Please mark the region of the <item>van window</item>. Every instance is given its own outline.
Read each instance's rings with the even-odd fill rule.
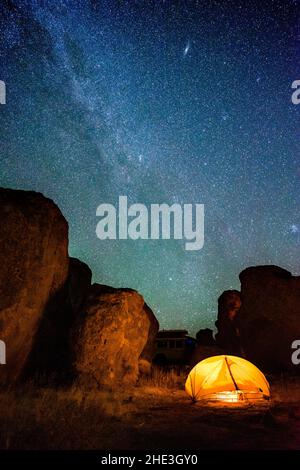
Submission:
[[[157,347],[160,348],[167,348],[167,341],[164,341],[160,340],[158,341],[157,342]]]

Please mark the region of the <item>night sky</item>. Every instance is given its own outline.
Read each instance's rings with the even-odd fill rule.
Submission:
[[[7,83],[7,105],[0,105],[0,186],[39,191],[56,202],[69,222],[70,254],[87,263],[92,268],[94,281],[115,286],[131,287],[141,292],[156,314],[163,328],[186,327],[194,334],[200,327],[212,327],[216,318],[218,296],[226,289],[239,288],[238,273],[247,266],[261,264],[276,264],[300,275],[300,210],[299,106],[291,104],[292,82],[300,78],[299,61],[299,1],[151,1],[40,1],[1,2],[0,11],[0,79]],[[201,251],[185,251],[184,240],[100,241],[96,236],[96,207],[103,202],[117,204],[119,195],[127,195],[130,203],[203,203],[205,207],[205,243]]]

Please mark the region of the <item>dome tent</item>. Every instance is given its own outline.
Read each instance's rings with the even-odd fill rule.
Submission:
[[[267,399],[270,397],[270,390],[269,385],[263,373],[255,366],[251,362],[239,357],[227,355],[220,355],[207,358],[197,364],[190,372],[186,381],[185,386],[186,391],[193,401],[206,400],[211,400],[229,402],[237,402],[241,400],[252,401]]]

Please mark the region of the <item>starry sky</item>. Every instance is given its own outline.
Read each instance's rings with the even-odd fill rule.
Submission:
[[[6,82],[8,103],[0,106],[0,186],[39,191],[56,201],[69,223],[70,254],[87,263],[92,268],[94,281],[115,286],[131,287],[141,292],[164,328],[185,327],[192,333],[203,327],[213,327],[217,311],[217,298],[225,289],[239,288],[239,272],[246,267],[259,264],[276,264],[300,275],[300,210],[299,106],[291,104],[292,82],[300,78],[299,61],[299,0],[239,1],[166,1],[162,0],[98,1],[1,1],[0,12],[0,79]],[[203,203],[205,207],[205,241],[201,251],[186,251],[182,240],[99,240],[95,235],[97,206],[105,202],[117,205],[119,195],[127,195],[130,203]]]

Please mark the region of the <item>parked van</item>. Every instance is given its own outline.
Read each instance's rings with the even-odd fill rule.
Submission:
[[[188,364],[189,360],[189,357],[193,351],[197,343],[196,339],[188,335],[188,330],[162,330],[158,332],[156,342],[156,353],[154,357],[154,362],[161,365],[172,364],[182,364],[180,365]]]

